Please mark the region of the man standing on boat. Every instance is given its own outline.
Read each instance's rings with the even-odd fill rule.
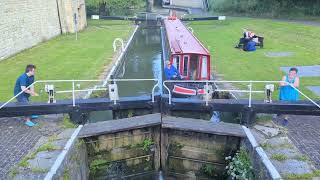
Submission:
[[[165,74],[167,80],[174,80],[179,79],[180,81],[181,77],[180,74],[177,69],[173,66],[172,67],[172,63],[170,61],[166,61],[166,66],[164,70]]]

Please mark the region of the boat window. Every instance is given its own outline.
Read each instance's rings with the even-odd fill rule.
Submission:
[[[190,72],[190,79],[193,80],[197,80],[197,65],[199,57],[198,55],[191,55],[190,62],[189,70]]]
[[[179,55],[175,55],[173,59],[173,65],[179,72],[180,64],[180,56]]]
[[[199,58],[197,62],[198,62],[197,69],[197,79],[201,79],[200,75],[201,77],[201,60],[202,56],[199,56]]]
[[[188,70],[189,56],[185,55],[187,56],[184,56],[183,71],[183,76],[186,76],[187,78],[188,74]]]
[[[208,70],[207,66],[208,66],[207,56],[203,56],[202,59],[202,66],[201,71],[202,69],[201,74],[201,78],[207,78],[208,76],[207,68]]]

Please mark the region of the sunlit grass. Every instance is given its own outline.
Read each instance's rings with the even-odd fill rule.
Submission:
[[[193,28],[195,34],[211,52],[212,65],[218,74],[222,74],[224,80],[280,80],[285,73],[279,70],[281,66],[293,66],[316,65],[320,64],[320,39],[319,37],[320,27],[292,23],[261,19],[243,18],[232,18],[225,21],[212,21],[192,22],[188,24]],[[243,32],[242,28],[247,28],[253,30],[256,34],[265,36],[265,46],[262,50],[258,48],[256,52],[247,52],[234,48]],[[302,76],[300,83],[300,89],[308,95],[314,98],[317,96],[307,89],[306,86],[313,85],[320,85],[320,77],[307,78]],[[293,52],[294,56],[284,57],[275,57],[271,58],[264,55],[268,52]],[[263,84],[254,84],[254,89],[263,90]],[[278,94],[277,86],[273,98],[277,100]]]
[[[133,30],[133,27],[130,22],[118,21],[89,20],[87,28],[78,34],[78,41],[75,40],[75,35],[73,34],[62,35],[24,51],[0,62],[0,70],[1,72],[0,77],[2,80],[0,88],[0,101],[5,101],[13,96],[13,90],[16,78],[24,72],[24,69],[27,64],[35,64],[37,67],[36,80],[61,79],[97,79],[102,72],[105,66],[110,63],[114,54],[112,44],[114,39],[119,37],[124,39],[128,38]],[[72,87],[71,83],[61,83],[56,85],[57,90],[70,90]],[[45,100],[46,94],[42,93],[40,98],[33,98],[34,101],[38,99]],[[38,92],[40,88],[44,89],[44,84],[39,84]]]

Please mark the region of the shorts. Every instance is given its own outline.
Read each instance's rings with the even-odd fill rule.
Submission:
[[[25,96],[21,96],[21,95],[17,97],[16,96],[17,101],[23,103],[28,103],[29,102],[29,98]]]

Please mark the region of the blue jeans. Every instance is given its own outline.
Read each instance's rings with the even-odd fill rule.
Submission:
[[[22,95],[18,95],[20,96],[16,97],[17,101],[21,103],[28,103],[29,101],[29,97],[24,96]]]
[[[29,101],[29,97],[23,96],[24,95],[20,95],[17,97],[16,98],[19,104],[20,103],[28,103]],[[28,116],[24,116],[25,121],[26,120],[30,120],[30,117]]]

